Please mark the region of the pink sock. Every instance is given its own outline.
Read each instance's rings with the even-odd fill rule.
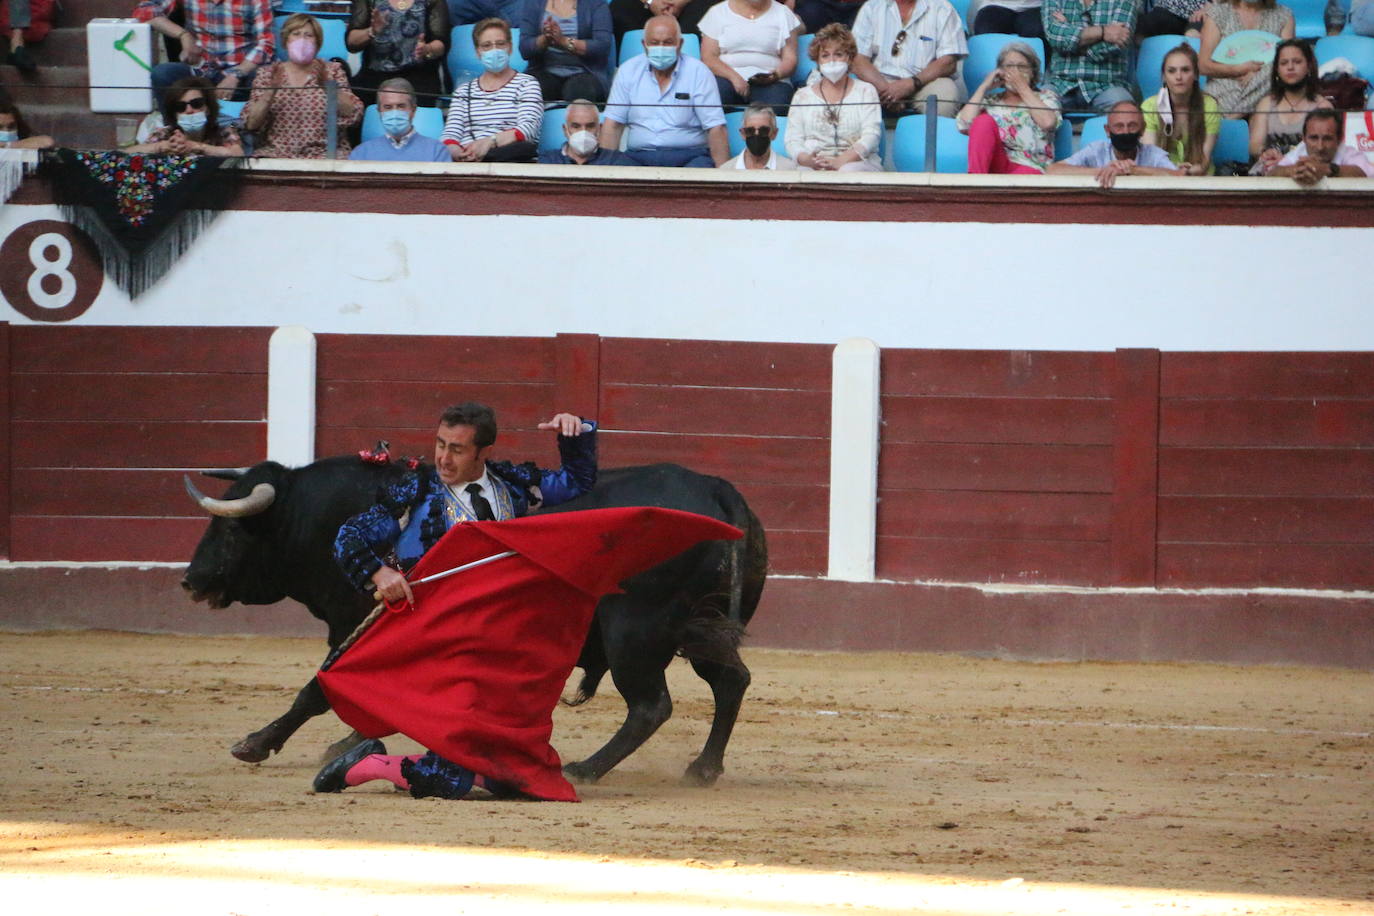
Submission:
[[[413,762],[420,759],[422,755],[387,755],[376,754],[365,757],[347,771],[345,775],[345,785],[356,786],[369,781],[381,779],[389,781],[403,790],[407,790],[411,787],[401,772],[402,763],[408,760]]]

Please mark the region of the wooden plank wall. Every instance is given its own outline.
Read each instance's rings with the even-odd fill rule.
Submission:
[[[558,456],[553,436],[537,430],[537,424],[561,409],[555,388],[556,351],[563,338],[508,338],[322,334],[317,336],[317,409],[316,454],[321,457],[354,452],[374,446],[379,438],[389,440],[393,456],[411,455],[432,462],[436,421],[446,406],[467,401],[483,402],[495,410],[500,428],[495,457],[558,466]],[[572,404],[565,409],[590,415],[592,411]]]
[[[1170,586],[1274,586],[1357,589],[1374,589],[1374,353],[1164,353],[1161,368],[1158,583]]]
[[[1021,583],[1106,584],[1111,570],[1114,415],[1112,395],[1113,353],[913,350],[883,350],[881,378],[883,428],[879,464],[877,571],[880,578]]]
[[[205,527],[204,518],[185,496],[181,478],[183,471],[256,463],[265,451],[267,341],[272,329],[64,327],[19,325],[9,327],[10,558],[16,560],[125,560],[172,561],[188,559]]]
[[[606,431],[601,458],[606,465],[630,465],[669,461],[730,480],[743,494],[768,531],[771,570],[776,573],[824,574],[826,567],[829,478],[830,370],[832,347],[825,345],[605,338],[601,342],[601,418]]]

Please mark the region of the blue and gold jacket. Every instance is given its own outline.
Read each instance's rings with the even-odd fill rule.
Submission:
[[[379,503],[343,523],[334,542],[334,557],[351,583],[360,591],[373,590],[372,575],[382,566],[392,562],[404,571],[413,566],[456,522],[476,520],[445,488],[433,467],[424,465],[387,489]],[[538,468],[534,463],[487,462],[487,471],[493,485],[492,508],[497,519],[525,516],[533,507],[559,505],[593,489],[597,473],[596,424],[585,420],[592,430],[573,437],[557,436],[562,466],[557,471]]]

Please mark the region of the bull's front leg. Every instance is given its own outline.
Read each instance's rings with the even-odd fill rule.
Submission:
[[[283,715],[265,727],[250,734],[230,748],[230,753],[238,760],[255,763],[265,760],[273,753],[280,751],[288,739],[309,719],[329,711],[331,707],[317,679],[313,678],[298,694],[290,709]]]

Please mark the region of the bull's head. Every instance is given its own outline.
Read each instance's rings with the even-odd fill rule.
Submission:
[[[273,510],[286,486],[287,470],[276,462],[265,462],[248,469],[206,472],[208,476],[232,479],[232,483],[222,498],[211,498],[201,493],[189,479],[185,479],[186,491],[202,510],[212,516],[209,527],[199,543],[181,584],[195,602],[205,601],[213,608],[223,608],[235,601],[247,604],[267,604],[283,599],[284,591],[279,582],[274,544],[280,513]]]

